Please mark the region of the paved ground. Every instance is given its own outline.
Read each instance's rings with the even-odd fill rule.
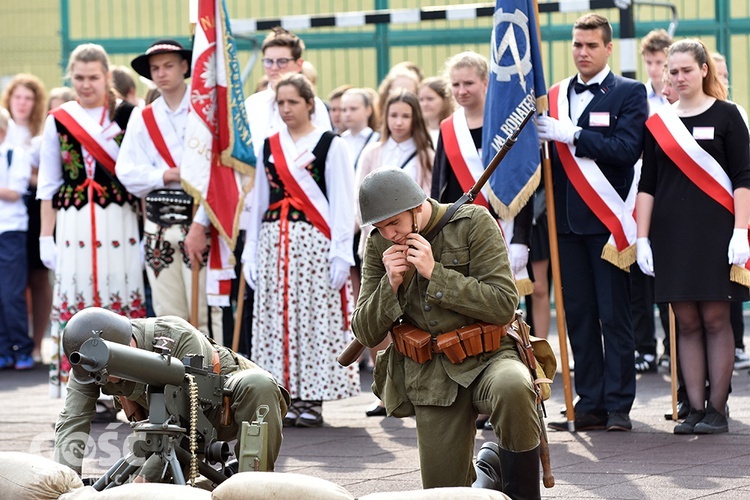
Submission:
[[[731,410],[730,433],[716,436],[677,436],[672,433],[673,424],[664,420],[663,414],[671,408],[668,375],[659,373],[639,376],[636,402],[631,415],[635,429],[629,433],[589,432],[585,433],[549,432],[551,455],[556,487],[542,490],[543,498],[666,499],[720,498],[725,499],[750,499],[750,375],[744,370],[733,377],[734,391],[729,402]],[[369,392],[371,374],[363,373],[363,395],[343,401],[326,403],[324,407],[325,427],[316,429],[287,429],[277,470],[318,476],[342,485],[355,496],[375,492],[419,489],[420,483],[414,419],[366,418],[364,412],[374,399]],[[0,371],[0,420],[3,430],[0,436],[0,451],[21,451],[50,456],[53,439],[53,423],[63,401],[48,399],[45,369],[39,368],[30,372]],[[125,423],[96,425],[93,440],[95,449],[85,463],[85,477],[105,471],[122,452],[124,440],[130,430]],[[559,420],[559,410],[563,404],[562,385],[558,374],[547,409],[551,419]],[[477,431],[477,447],[494,436],[490,431]],[[557,336],[550,340],[557,349]]]

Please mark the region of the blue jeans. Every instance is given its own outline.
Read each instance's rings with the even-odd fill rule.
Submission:
[[[28,316],[25,292],[27,284],[27,257],[26,240],[27,236],[25,231],[9,231],[0,234],[0,291],[0,356],[12,356],[16,359],[22,355],[30,355],[33,348],[33,341],[28,334]]]

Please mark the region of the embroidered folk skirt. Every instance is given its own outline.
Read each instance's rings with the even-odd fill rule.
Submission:
[[[131,318],[142,318],[146,316],[142,265],[136,213],[130,205],[111,204],[105,208],[95,205],[95,218],[96,244],[92,246],[92,221],[89,205],[79,209],[58,210],[56,222],[56,243],[58,251],[53,297],[51,332],[53,340],[52,364],[50,370],[50,394],[54,397],[61,397],[68,377],[69,365],[63,354],[59,340],[66,323],[76,312],[87,307],[96,306],[108,309]],[[94,261],[94,247],[96,251],[96,261]]]
[[[344,293],[330,287],[329,255],[330,241],[318,230],[307,222],[288,222],[288,234],[280,238],[280,221],[262,222],[257,249],[257,271],[253,323],[252,360],[270,373],[289,390],[291,397],[306,400],[329,400],[345,398],[359,394],[360,383],[357,364],[343,368],[335,360],[353,337],[349,324],[349,316],[352,309],[351,298],[351,283],[347,280]],[[342,296],[346,298],[346,307],[342,309]]]

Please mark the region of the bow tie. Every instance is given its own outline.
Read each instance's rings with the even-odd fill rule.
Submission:
[[[598,83],[593,83],[589,85],[586,85],[576,81],[574,85],[575,94],[579,94],[588,90],[589,91],[595,94],[599,90],[600,84]]]

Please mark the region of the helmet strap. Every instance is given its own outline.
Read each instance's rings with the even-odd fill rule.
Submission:
[[[417,207],[411,209],[412,219],[412,232],[415,233],[419,233],[419,228]]]

